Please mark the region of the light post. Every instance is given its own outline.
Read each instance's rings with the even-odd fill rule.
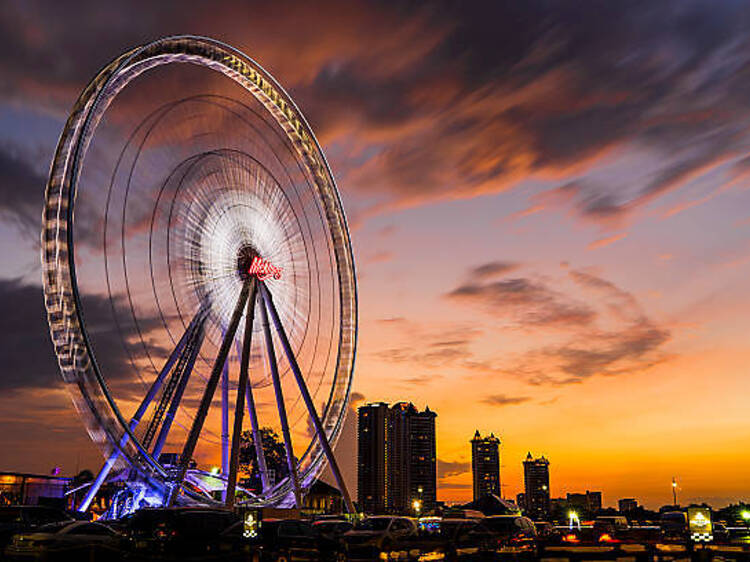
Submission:
[[[673,501],[673,505],[675,506],[679,505],[677,503],[677,483],[675,477],[673,477],[672,480],[672,485]]]
[[[750,510],[746,509],[743,509],[740,514],[742,518],[745,523],[746,527],[750,527]]]
[[[574,524],[579,531],[580,529],[580,520],[577,512],[573,510],[568,511],[569,525],[569,530],[573,530]]]
[[[418,517],[420,513],[422,505],[422,501],[419,499],[414,499],[412,503],[412,507],[416,516]]]

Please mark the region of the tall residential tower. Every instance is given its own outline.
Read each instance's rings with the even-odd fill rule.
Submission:
[[[473,497],[475,501],[485,495],[501,496],[500,467],[499,448],[500,440],[492,434],[483,438],[477,429],[471,442],[472,448]]]
[[[550,496],[549,461],[543,456],[535,460],[529,452],[523,463],[524,469],[524,481],[525,485],[524,502],[524,508],[527,515],[535,520],[544,519],[548,517],[550,510]]]
[[[365,513],[406,513],[412,511],[416,504],[422,513],[432,510],[436,503],[436,455],[435,422],[436,414],[427,407],[423,412],[419,412],[412,403],[399,402],[390,407],[384,403],[369,404],[358,408],[358,496],[360,507]]]

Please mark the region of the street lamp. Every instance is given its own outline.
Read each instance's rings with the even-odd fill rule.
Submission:
[[[572,530],[575,523],[577,529],[581,530],[580,529],[580,521],[579,516],[577,512],[573,510],[568,511],[569,525],[569,529]]]
[[[672,482],[673,503],[674,506],[677,506],[677,483],[675,477],[673,477]]]
[[[419,516],[421,509],[422,505],[422,501],[418,499],[414,499],[412,503],[412,507],[415,513],[415,515]]]
[[[744,509],[743,511],[742,509],[741,514],[740,514],[746,525],[746,526],[750,526],[750,510]]]

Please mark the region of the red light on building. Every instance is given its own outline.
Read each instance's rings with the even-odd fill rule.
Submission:
[[[282,270],[281,268],[274,266],[269,262],[257,256],[255,256],[248,271],[248,274],[256,277],[262,281],[272,277],[275,279],[280,279]]]

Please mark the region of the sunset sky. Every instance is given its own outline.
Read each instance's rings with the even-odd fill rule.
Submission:
[[[476,429],[501,437],[503,494],[514,497],[522,488],[522,460],[528,452],[550,458],[552,498],[578,491],[602,490],[606,506],[631,496],[654,508],[671,501],[671,478],[677,477],[680,501],[707,501],[717,506],[750,497],[750,420],[746,403],[750,392],[750,300],[746,295],[750,264],[750,9],[742,2],[358,2],[158,2],[41,2],[9,0],[0,9],[0,343],[0,469],[47,473],[56,464],[67,474],[102,463],[61,384],[48,335],[42,299],[38,241],[46,175],[57,139],[77,95],[102,66],[130,47],[168,34],[202,34],[226,41],[256,59],[287,88],[316,131],[336,177],[350,222],[359,282],[360,333],[351,406],[368,401],[408,400],[437,412],[439,500],[463,500],[471,497],[470,440]],[[352,415],[338,449],[350,480],[354,482]]]

